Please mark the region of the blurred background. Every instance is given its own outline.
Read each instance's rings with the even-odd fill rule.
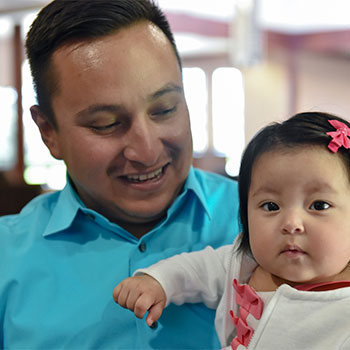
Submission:
[[[182,60],[185,91],[191,115],[191,123],[194,142],[194,165],[233,178],[238,174],[240,158],[245,145],[260,128],[273,121],[285,119],[298,112],[318,110],[337,114],[350,121],[350,0],[158,0],[159,5],[163,8],[171,24]],[[0,215],[16,212],[31,198],[39,193],[62,188],[66,180],[65,167],[63,163],[52,158],[42,142],[36,127],[29,114],[29,107],[36,102],[24,49],[25,34],[40,8],[50,2],[43,0],[0,0],[0,208]]]

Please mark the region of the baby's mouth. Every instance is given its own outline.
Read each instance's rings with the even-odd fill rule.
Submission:
[[[281,252],[281,254],[298,255],[302,255],[307,253],[300,248],[300,247],[293,245],[287,245]]]

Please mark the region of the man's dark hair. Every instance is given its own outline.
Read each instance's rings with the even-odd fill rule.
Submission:
[[[52,97],[58,87],[58,83],[51,65],[51,59],[54,52],[64,44],[75,41],[81,41],[106,36],[112,34],[121,29],[143,21],[148,21],[160,28],[171,44],[181,69],[181,62],[170,26],[164,14],[158,6],[151,0],[54,0],[41,10],[28,32],[26,42],[26,48],[39,107],[54,125],[56,124],[51,102]]]
[[[327,133],[336,130],[329,122],[329,120],[337,120],[345,124],[350,127],[349,122],[336,116],[330,114],[319,112],[307,112],[298,114],[280,123],[274,123],[267,126],[257,133],[247,146],[243,154],[239,175],[240,221],[241,219],[242,237],[239,249],[247,253],[251,254],[249,238],[248,215],[248,196],[251,183],[252,170],[258,159],[266,152],[282,150],[292,150],[299,147],[312,147],[319,146],[330,152],[328,145],[332,139]],[[340,146],[337,155],[339,154],[344,162],[346,169],[350,169],[350,150]]]

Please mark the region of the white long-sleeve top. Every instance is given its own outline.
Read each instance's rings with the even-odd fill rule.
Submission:
[[[274,349],[283,350],[321,350],[350,349],[350,287],[327,291],[300,291],[285,284],[278,288],[264,310],[253,336],[247,349],[268,350]],[[217,308],[215,323],[216,330],[222,347],[231,349],[230,344],[236,333],[229,313],[230,309],[237,315],[238,307],[235,301],[234,290],[232,284],[234,277],[241,284],[247,283],[256,266],[256,262],[246,254],[237,253],[238,239],[234,245],[227,245],[215,250],[210,247],[198,252],[184,253],[162,261],[146,269],[138,270],[135,274],[146,273],[158,280],[164,289],[167,297],[167,304],[172,303],[177,304],[203,302],[210,308]]]

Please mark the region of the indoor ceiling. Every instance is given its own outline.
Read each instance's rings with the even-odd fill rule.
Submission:
[[[235,20],[236,12],[236,6],[246,6],[256,4],[257,23],[264,31],[276,33],[285,37],[296,36],[300,38],[306,37],[305,42],[310,43],[310,36],[322,34],[325,48],[335,49],[350,55],[350,0],[223,0],[156,0],[167,14],[176,38],[180,51],[191,54],[193,50],[200,52],[216,51],[220,52],[227,48],[227,39],[230,34],[230,27]],[[51,1],[47,0],[0,0],[0,17],[13,18],[19,19],[21,15],[38,10]],[[316,46],[321,44],[319,37],[316,41]],[[315,40],[310,44],[315,45]]]
[[[248,4],[255,1],[258,5],[259,11],[259,20],[264,27],[277,29],[281,31],[305,32],[305,31],[346,29],[350,29],[350,0],[247,0],[215,0],[215,3],[211,0],[157,0],[161,7],[168,12],[175,13],[185,13],[191,16],[210,18],[221,21],[227,21],[234,17],[235,10],[234,9],[236,4]],[[15,12],[19,10],[29,10],[38,9],[51,1],[45,0],[0,0],[0,14],[7,14]]]
[[[0,0],[0,14],[8,14],[12,12],[12,13],[19,10],[34,10],[41,7],[49,2],[50,1],[40,0]]]

